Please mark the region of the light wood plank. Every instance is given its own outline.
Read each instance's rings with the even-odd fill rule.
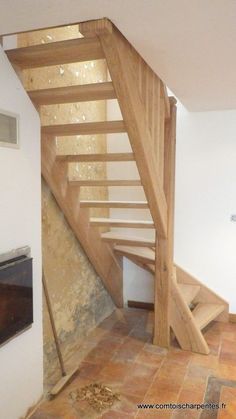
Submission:
[[[38,106],[43,105],[47,105],[67,103],[72,103],[88,101],[95,101],[100,100],[115,99],[116,97],[115,91],[112,82],[105,82],[103,83],[96,83],[81,85],[69,86],[53,88],[37,90],[29,91],[27,92],[34,104]]]
[[[167,230],[167,238],[160,238],[158,237],[156,247],[155,287],[154,314],[155,314],[154,335],[154,343],[160,346],[168,347],[170,340],[170,323],[173,318],[172,327],[177,325],[173,314],[173,306],[171,312],[171,284],[173,280],[173,258],[174,236],[174,209],[175,175],[175,159],[176,133],[175,129],[176,125],[176,108],[174,100],[171,107],[171,116],[168,123],[165,128],[164,171],[164,187],[167,205],[168,207]]]
[[[96,187],[103,186],[109,187],[107,186],[122,187],[137,187],[142,186],[141,181],[139,180],[96,180],[90,179],[92,180],[70,180],[69,182],[71,186],[81,186],[88,187],[92,186]]]
[[[122,246],[116,245],[115,247],[114,245],[114,250],[121,255],[126,256],[133,256],[131,257],[140,261],[145,264],[154,264],[155,262],[155,252],[152,250],[148,248],[144,247],[126,246]]]
[[[194,309],[192,313],[197,324],[200,329],[202,329],[207,326],[210,322],[217,318],[219,314],[221,314],[224,310],[225,309],[224,305],[214,304],[203,303],[199,303]]]
[[[155,246],[155,240],[149,239],[142,237],[134,237],[125,235],[120,233],[112,232],[101,233],[101,237],[103,241],[113,244],[123,244],[128,246],[145,247],[151,248]]]
[[[149,229],[154,227],[154,223],[152,221],[140,220],[123,220],[119,219],[101,218],[96,218],[92,217],[94,218],[90,218],[90,224],[93,226],[99,226],[116,227],[137,228],[142,228]]]
[[[95,60],[104,58],[104,54],[99,41],[97,38],[79,38],[70,40],[54,42],[53,43],[43,44],[21,48],[13,49],[5,51],[11,63],[21,69],[33,68],[79,62]]]
[[[63,162],[117,162],[134,161],[134,154],[132,153],[103,153],[105,154],[99,153],[101,154],[82,154],[74,155],[76,154],[70,155],[59,155],[57,156],[57,160]]]
[[[165,103],[165,118],[170,118],[170,102],[169,98],[170,99],[168,95],[167,88],[164,83],[162,83],[162,87],[163,95]]]
[[[80,206],[84,208],[113,208],[140,209],[148,209],[148,203],[144,201],[97,201],[91,200],[85,201],[81,200],[80,202]]]
[[[76,123],[64,124],[56,125],[42,126],[41,131],[42,135],[57,136],[62,136],[85,135],[90,135],[114,133],[119,133],[126,132],[125,125],[123,121],[104,121],[100,122]]]

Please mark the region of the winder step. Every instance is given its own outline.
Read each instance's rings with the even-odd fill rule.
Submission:
[[[136,259],[141,262],[145,264],[151,264],[151,265],[155,264],[155,251],[151,249],[144,247],[121,246],[116,245],[118,246],[114,246],[114,250],[118,253],[123,256],[126,256],[127,258],[132,257],[133,260]]]
[[[225,306],[224,305],[216,304],[204,303],[200,303],[193,309],[192,313],[199,328],[202,329],[205,327],[212,321],[220,314],[225,310]]]
[[[122,244],[120,245],[124,244],[128,246],[134,246],[139,247],[139,246],[143,247],[147,247],[150,248],[155,247],[155,240],[139,237],[130,236],[119,233],[113,232],[105,232],[107,233],[102,233],[101,236],[102,240],[109,243]]]

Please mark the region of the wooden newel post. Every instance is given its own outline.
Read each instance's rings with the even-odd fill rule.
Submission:
[[[167,205],[167,238],[156,236],[156,263],[155,280],[154,325],[154,336],[153,343],[162,347],[169,347],[170,341],[170,292],[174,265],[173,261],[174,241],[174,209],[175,187],[175,161],[176,139],[176,101],[174,98],[170,98],[170,118],[166,121],[165,126],[164,162],[164,189]]]

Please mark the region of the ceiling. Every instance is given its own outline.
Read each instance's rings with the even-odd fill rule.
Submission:
[[[120,30],[158,74],[181,102],[191,111],[219,110],[236,108],[236,0],[230,0],[66,0],[0,0],[0,33],[5,34],[71,23],[104,17],[108,17]]]

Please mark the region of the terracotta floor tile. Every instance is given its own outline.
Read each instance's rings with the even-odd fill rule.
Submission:
[[[178,400],[178,403],[199,404],[203,403],[205,393],[205,389],[204,388],[200,389],[190,390],[183,388],[180,392]]]
[[[219,377],[225,378],[231,380],[236,380],[236,365],[219,363],[219,365],[217,369],[215,371],[215,375]]]
[[[137,357],[144,345],[144,343],[136,340],[132,338],[128,338],[124,341],[123,345],[122,343],[112,357],[113,361],[123,362],[127,362],[134,361]]]
[[[137,396],[139,395],[129,394],[127,392],[123,391],[123,394],[120,394],[120,401],[115,404],[113,408],[117,411],[123,412],[127,414],[133,414],[134,416],[137,414],[138,410],[137,406],[140,402],[140,397]]]
[[[160,367],[163,362],[164,357],[165,356],[154,353],[148,351],[143,348],[139,353],[136,359],[136,362],[147,365],[153,365],[157,367]]]
[[[169,359],[177,362],[180,364],[186,365],[187,366],[190,361],[192,354],[190,351],[184,351],[180,349],[171,349],[167,355],[167,359]]]
[[[234,388],[223,386],[221,390],[220,397],[220,403],[224,403],[226,404],[226,408],[225,409],[221,409],[218,414],[218,419],[235,419],[236,415],[236,388]]]
[[[214,375],[212,374],[216,371],[215,370],[208,368],[204,368],[206,367],[196,364],[191,364],[190,362],[190,364],[188,367],[185,379],[190,379],[196,380],[200,382],[205,383],[209,375]]]
[[[105,363],[96,363],[98,364],[83,361],[79,366],[79,377],[82,378],[87,378],[96,379],[96,377],[101,371],[104,367]]]
[[[147,391],[155,375],[156,371],[156,367],[154,366],[143,365],[138,363],[133,363],[129,374],[126,378],[122,384],[121,390],[124,394],[128,393],[129,394],[137,395],[139,398],[139,402],[141,402]]]
[[[162,377],[154,380],[148,392],[148,394],[157,394],[160,392],[173,392],[177,394],[178,394],[182,386],[182,383],[183,381],[177,378],[170,378]]]
[[[117,339],[108,338],[104,338],[92,349],[84,359],[84,361],[95,363],[101,361],[107,361],[111,359],[114,354],[118,349],[121,345],[121,343],[118,337],[118,341],[115,340]]]
[[[179,409],[174,411],[171,417],[171,419],[199,419],[200,417],[201,412],[199,410],[193,409]]]
[[[134,414],[130,413],[130,414],[122,412],[120,412],[113,410],[109,410],[101,416],[100,417],[100,418],[105,419],[124,419],[133,418],[134,416]]]
[[[139,400],[140,404],[141,403],[146,394],[148,389],[150,385],[150,380],[147,378],[135,377],[131,377],[125,381],[122,385],[122,386],[121,390],[125,393],[134,395],[138,396]]]
[[[204,392],[206,387],[206,379],[203,380],[201,379],[189,376],[186,376],[183,382],[182,388],[183,390],[200,392]]]
[[[110,330],[112,334],[120,336],[126,336],[131,332],[132,328],[132,327],[121,321],[117,321],[112,327]]]
[[[191,358],[190,363],[196,365],[202,366],[206,368],[213,369],[217,368],[219,364],[219,360],[218,356],[211,354],[207,355],[203,355],[194,353]]]
[[[151,410],[149,409],[138,413],[136,417],[139,419],[145,418],[143,419],[154,418],[163,419],[167,419],[171,418],[172,414],[172,412],[167,410],[156,410],[156,409]]]
[[[234,341],[224,339],[222,342],[219,359],[221,363],[228,364],[232,364],[236,366],[236,342],[232,342]]]
[[[138,409],[136,404],[145,403],[152,403],[201,402],[204,396],[209,377],[213,376],[236,381],[236,325],[216,322],[204,330],[204,334],[211,350],[211,354],[207,356],[192,353],[180,350],[176,342],[169,350],[152,345],[153,313],[140,310],[117,310],[94,330],[83,343],[78,344],[68,366],[73,366],[80,361],[79,372],[75,379],[63,391],[54,401],[45,401],[31,419],[107,419],[144,418],[199,419],[200,413],[193,410],[180,411],[149,409]],[[96,412],[84,401],[73,401],[69,396],[70,392],[93,382],[100,382],[120,394],[121,400],[113,405],[110,409],[100,414]],[[228,411],[221,411],[220,419],[236,418],[236,409],[234,404],[236,399],[235,390],[226,390],[222,387],[221,398],[225,399],[229,405]]]
[[[187,368],[188,366],[177,362],[177,361],[165,358],[160,368],[157,373],[157,379],[159,379],[166,378],[175,380],[178,379],[179,381],[183,381],[185,376],[187,372]]]
[[[106,365],[101,372],[101,375],[105,378],[113,378],[118,381],[123,381],[127,376],[130,372],[132,367],[132,364],[130,364],[119,362],[109,361]]]
[[[162,356],[166,356],[168,353],[168,349],[159,347],[159,346],[154,345],[150,343],[146,343],[144,346],[144,350],[151,353],[157,354]]]
[[[178,398],[178,392],[167,390],[157,389],[156,393],[152,392],[148,392],[145,397],[142,403],[145,404],[162,404],[167,403],[165,404],[172,403],[176,403]]]
[[[45,411],[39,411],[30,416],[30,419],[62,419],[61,416],[60,416],[53,414],[46,413]]]

